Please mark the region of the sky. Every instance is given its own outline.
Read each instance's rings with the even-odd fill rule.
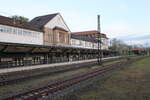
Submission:
[[[1,0],[0,15],[8,16],[17,15],[25,16],[31,20],[34,17],[58,12],[62,15],[65,21],[72,32],[81,31],[92,30],[96,30],[97,28],[97,15],[99,14],[101,17],[101,32],[106,34],[110,38],[117,38],[122,40],[130,44],[144,44],[148,43],[150,45],[150,14],[150,0]]]

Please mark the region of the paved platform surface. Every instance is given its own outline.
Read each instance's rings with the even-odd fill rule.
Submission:
[[[97,59],[89,59],[91,60],[87,60],[73,61],[60,63],[48,64],[39,65],[27,66],[16,67],[10,68],[6,68],[0,69],[0,74],[2,74],[6,73],[19,71],[28,70],[32,70],[40,68],[45,68],[54,67],[68,65],[77,64],[89,62],[97,61]],[[101,60],[105,60],[114,58],[118,58],[121,56],[118,56],[114,57],[110,57],[104,58]]]

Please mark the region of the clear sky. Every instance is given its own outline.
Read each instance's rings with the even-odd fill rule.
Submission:
[[[150,36],[150,0],[1,0],[0,5],[1,3],[0,11],[0,15],[8,16],[13,15],[19,15],[27,17],[31,19],[37,16],[54,13],[59,12],[61,13],[72,32],[76,31],[95,30],[97,29],[97,14],[101,14],[101,26],[102,32],[107,34],[109,38],[113,38],[115,37],[120,38],[124,40],[129,37],[130,37],[132,41],[132,37],[138,36],[136,37],[145,36]],[[145,40],[150,42],[150,39]],[[134,42],[138,40],[136,38],[135,41],[130,42]]]

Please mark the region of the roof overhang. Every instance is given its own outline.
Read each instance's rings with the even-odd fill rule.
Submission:
[[[0,55],[4,53],[43,53],[52,52],[52,49],[54,52],[59,49],[60,50],[64,50],[62,49],[69,50],[82,50],[80,51],[85,50],[94,50],[94,49],[79,47],[74,47],[70,45],[62,45],[64,46],[60,45],[52,45],[54,46],[42,45],[30,44],[26,44],[12,43],[0,42]]]
[[[63,28],[56,26],[52,29],[54,30],[58,30],[68,32],[68,31]]]

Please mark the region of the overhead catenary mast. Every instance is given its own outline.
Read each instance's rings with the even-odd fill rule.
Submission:
[[[97,26],[98,24],[97,28],[98,34],[97,33],[98,37],[98,58],[97,56],[98,64],[101,65],[102,65],[102,55],[103,51],[102,53],[102,47],[101,42],[102,44],[101,37],[101,33],[100,20],[100,15],[97,15]]]

